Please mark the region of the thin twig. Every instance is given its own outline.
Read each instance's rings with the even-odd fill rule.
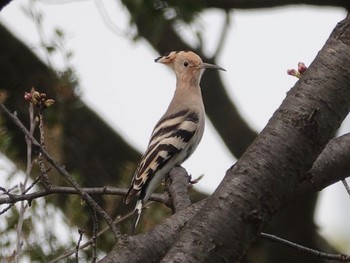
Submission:
[[[80,194],[74,187],[52,186],[48,189],[44,189],[32,193],[24,194],[9,194],[8,192],[6,197],[0,197],[0,205],[5,204],[14,204],[20,201],[26,201],[30,202],[35,199],[46,196],[56,194]],[[81,188],[81,190],[90,195],[118,195],[123,196],[127,193],[128,189],[124,189],[113,187],[108,186],[104,187]],[[160,194],[154,193],[150,196],[149,200],[158,202],[163,203],[169,203],[168,197],[169,198],[167,194]]]
[[[323,252],[303,246],[273,235],[265,233],[261,233],[260,236],[261,237],[265,239],[285,245],[295,249],[309,253],[318,257],[330,260],[334,260],[342,262],[350,262],[350,256],[345,254],[331,254]]]
[[[343,179],[341,180],[348,194],[348,195],[350,199],[350,188],[348,184],[347,183],[346,179]]]
[[[75,249],[71,249],[58,257],[54,259],[47,263],[56,263],[66,258],[75,253]],[[114,220],[114,224],[116,224],[116,225],[129,218],[135,213],[132,211],[122,217],[118,217]],[[87,247],[92,244],[93,241],[92,238],[91,239],[87,241],[87,242],[80,246],[80,249],[83,249]],[[106,227],[97,233],[96,237],[98,238],[108,230],[109,230],[109,226]],[[155,202],[150,201],[152,202],[149,202],[143,207],[147,208]]]
[[[0,194],[0,196],[3,195],[11,195],[11,192],[18,189],[18,185],[14,185],[14,186],[8,189],[6,189],[0,186],[0,191],[4,192]]]
[[[23,195],[29,192],[36,184],[40,179],[42,175],[38,175],[40,176],[37,176],[31,184],[23,191],[22,195]]]
[[[107,10],[102,1],[95,0],[94,2],[97,7],[97,9],[99,12],[102,19],[105,24],[111,31],[115,33],[119,36],[130,38],[127,33],[124,33],[122,29],[118,28],[117,24],[113,22]]]
[[[43,149],[44,148],[45,150],[45,136],[44,125],[44,121],[43,108],[40,108],[39,111],[39,125],[40,139],[40,143]],[[31,103],[30,104],[33,108],[33,104]]]
[[[46,189],[50,187],[51,186],[51,182],[50,184],[47,173],[48,169],[47,169],[43,159],[42,152],[40,152],[38,158],[38,162],[40,169],[41,173],[41,177],[44,179],[41,182]],[[40,140],[40,144],[42,148],[46,150],[44,136],[45,138],[44,121],[44,116],[43,112],[44,108],[41,106],[39,110],[39,122]]]
[[[0,108],[10,119],[14,123],[30,140],[34,146],[36,146],[46,159],[65,179],[70,184],[78,191],[82,199],[84,200],[100,214],[111,228],[114,234],[116,240],[122,237],[120,231],[113,225],[113,221],[105,211],[85,192],[81,188],[75,180],[65,169],[65,168],[58,163],[41,145],[29,132],[24,126],[18,118],[13,114],[2,104],[0,104]]]
[[[225,42],[228,30],[230,27],[230,15],[228,10],[225,10],[225,22],[223,26],[219,40],[214,54],[212,57],[215,60],[218,56],[222,50],[223,46]]]
[[[0,211],[0,215],[1,215],[5,213],[9,210],[14,206],[14,202],[13,204],[9,204],[7,207]]]
[[[24,215],[28,206],[22,201],[20,205],[20,209],[19,213],[18,222],[16,229],[16,243],[15,262],[18,263],[20,259],[23,242],[22,239],[22,230],[24,218]],[[27,183],[32,170],[32,145],[30,140],[26,137],[25,139],[27,147],[27,158],[26,169],[25,178],[23,183],[20,183],[20,190],[22,194],[25,193]],[[33,104],[29,104],[29,118],[30,122],[29,126],[30,126],[28,134],[31,136],[34,134],[35,125],[34,114],[34,109]]]
[[[79,252],[80,244],[82,240],[83,235],[85,231],[82,229],[78,229],[79,237],[76,247],[75,252],[75,262],[78,263],[79,261]]]
[[[93,216],[92,214],[93,222],[92,240],[92,263],[95,263],[97,259],[97,241],[97,237],[98,223],[98,219],[96,213],[96,212],[93,208],[92,210]]]
[[[43,22],[43,16],[40,10],[39,10],[35,0],[31,0],[29,4],[26,9],[24,9],[25,13],[34,23],[35,28],[37,31],[39,37],[40,45],[42,48],[46,57],[46,64],[47,62],[49,68],[52,69],[54,68],[53,65],[52,57],[48,51],[47,50],[48,45],[49,47],[49,42],[47,41],[45,33],[43,27],[44,29]]]

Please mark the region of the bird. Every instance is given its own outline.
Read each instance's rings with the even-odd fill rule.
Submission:
[[[140,218],[143,207],[153,192],[169,172],[176,166],[180,166],[195,150],[201,140],[204,131],[205,123],[205,112],[200,85],[201,78],[205,69],[226,70],[221,67],[211,64],[203,62],[199,55],[191,51],[172,51],[155,59],[155,62],[164,64],[169,67],[175,72],[176,78],[176,87],[174,95],[166,111],[154,128],[150,138],[148,146],[139,163],[132,179],[131,185],[123,201],[127,204],[139,194],[134,211],[131,226],[130,235],[133,235]]]

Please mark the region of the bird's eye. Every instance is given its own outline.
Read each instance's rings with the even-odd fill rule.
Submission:
[[[186,61],[182,64],[186,67],[188,66],[188,62]]]

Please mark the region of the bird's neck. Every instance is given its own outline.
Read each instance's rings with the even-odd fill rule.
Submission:
[[[201,91],[198,81],[194,82],[191,83],[191,82],[180,80],[178,78],[175,93],[172,102],[170,103],[177,106],[173,106],[175,107],[179,107],[191,109],[200,110],[204,108],[203,103]]]
[[[181,90],[186,89],[189,91],[192,90],[200,89],[199,85],[200,83],[200,79],[201,79],[200,75],[196,76],[182,75],[178,75],[176,79],[176,88]]]
[[[171,108],[171,112],[173,112],[180,111],[185,109],[194,111],[200,114],[200,118],[204,119],[204,107],[201,92],[200,87],[198,84],[194,85],[190,85],[190,83],[181,81],[182,82],[178,81],[177,82],[175,93],[169,106],[167,112],[166,110],[165,116],[170,113],[169,112]]]
[[[175,94],[176,92],[176,94],[184,99],[189,99],[192,97],[201,97],[201,90],[199,84],[199,82],[195,81],[191,83],[192,82],[189,82],[177,81],[176,86]]]

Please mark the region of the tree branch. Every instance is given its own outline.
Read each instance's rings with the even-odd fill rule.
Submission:
[[[295,190],[295,199],[299,200],[314,192],[320,191],[328,186],[346,178],[350,176],[350,133],[348,133],[336,138],[331,140],[326,146],[315,162],[310,170],[300,177],[300,183]],[[294,202],[296,200],[291,199],[290,202]]]
[[[181,230],[187,221],[195,215],[204,204],[205,200],[196,203],[187,208],[176,213],[167,219],[161,224],[156,226],[153,230],[148,233],[134,236],[128,236],[126,240],[122,243],[117,244],[108,255],[99,262],[102,263],[117,263],[142,262],[146,263],[151,262],[159,262],[176,240]]]
[[[310,253],[320,258],[331,260],[333,260],[343,262],[350,262],[350,256],[349,256],[345,254],[332,254],[326,253],[319,251],[303,246],[294,243],[271,234],[264,233],[260,233],[260,237],[280,244],[288,246],[292,248]]]
[[[55,194],[79,194],[79,192],[73,187],[55,186],[51,186],[50,188],[37,191],[32,193],[22,194],[18,194],[3,193],[2,195],[6,194],[8,197],[0,197],[0,205],[5,204],[13,204],[20,201],[28,201],[30,205],[30,203],[35,199]],[[82,188],[80,189],[90,195],[116,195],[123,196],[127,193],[128,189],[124,189],[107,186],[103,187],[87,188]],[[169,195],[153,193],[148,200],[163,203],[169,203],[168,196]]]
[[[347,177],[350,172],[350,164],[348,161],[350,158],[350,134],[347,134],[331,140],[324,149],[315,162],[312,168],[308,174],[312,174],[312,177],[302,177],[304,178],[296,190],[299,201],[307,197],[311,194],[321,190],[326,187]],[[117,244],[113,249],[105,258],[103,262],[119,262],[120,258],[126,254],[125,250],[131,251],[138,255],[138,259],[127,257],[124,262],[141,262],[145,263],[150,262],[154,262],[147,252],[148,247],[144,247],[140,245],[133,244],[121,249]],[[172,232],[174,230],[179,231],[175,226],[171,231],[164,233],[157,229],[158,234],[152,235],[153,243],[152,253],[157,253],[159,258],[163,257],[167,251],[163,246],[158,247],[158,244],[167,244],[175,242],[178,237],[178,233]],[[166,224],[176,224],[178,215],[180,214],[176,213],[167,219]],[[193,214],[181,215],[186,223],[189,220],[193,217]],[[327,163],[329,156],[331,156],[334,161]],[[198,202],[189,207],[198,206]],[[203,206],[205,200],[203,200],[200,205]],[[143,235],[132,236],[138,238]],[[174,238],[170,241],[169,241],[170,237]],[[311,180],[306,180],[306,178],[313,179]],[[329,171],[335,171],[330,173]],[[147,242],[151,242],[148,239]]]
[[[217,44],[214,55],[211,58],[215,60],[218,57],[222,50],[223,46],[224,46],[228,31],[230,27],[230,14],[227,10],[225,13],[225,21],[223,27],[221,31],[220,37]]]
[[[344,180],[346,179],[342,180],[343,185],[346,190],[349,197],[350,197],[350,188],[346,180]]]
[[[64,253],[58,257],[54,259],[47,263],[52,263],[61,262],[61,260],[66,258],[75,253],[75,248],[70,250],[69,250]],[[114,221],[114,224],[117,225],[133,215],[133,211],[121,217],[118,216]],[[80,249],[83,249],[93,244],[93,240],[92,238],[80,246]],[[109,227],[108,226],[106,227],[97,233],[96,238],[100,237],[102,235],[107,231],[109,230]],[[148,202],[145,206],[145,208],[147,208],[154,202]]]
[[[212,0],[203,0],[203,5],[209,8],[218,8],[226,10],[233,9],[257,9],[277,7],[281,7],[291,5],[305,5],[324,6],[328,6],[343,7],[349,10],[350,6],[349,1],[345,0],[334,1],[330,0],[323,0],[319,1],[315,0],[285,0],[281,1],[275,0],[268,0],[264,1],[254,0],[234,0],[236,1],[228,0],[218,0],[220,1]]]
[[[201,210],[186,224],[177,242],[183,245],[181,247],[173,246],[162,262],[218,262],[239,261],[252,242],[271,219],[273,215],[290,201],[300,183],[300,175],[306,173],[310,168],[327,143],[335,133],[349,111],[350,105],[350,15],[337,25],[327,42],[309,68],[288,94],[286,98],[259,136],[234,166],[229,169],[223,181]],[[231,242],[238,239],[240,242]]]
[[[6,114],[7,116],[22,132],[31,142],[35,146],[36,146],[49,163],[64,177],[66,181],[74,187],[82,198],[94,209],[102,216],[113,232],[117,241],[121,238],[121,234],[114,224],[110,217],[86,192],[84,192],[72,176],[66,171],[64,167],[59,164],[42,146],[30,133],[24,126],[20,121],[14,114],[10,113],[4,105],[0,103],[0,110]]]
[[[190,206],[191,205],[191,201],[188,194],[189,178],[189,176],[186,170],[182,167],[174,167],[169,174],[169,178],[170,182],[168,188],[169,194],[172,201],[172,207],[173,213],[180,211]]]

